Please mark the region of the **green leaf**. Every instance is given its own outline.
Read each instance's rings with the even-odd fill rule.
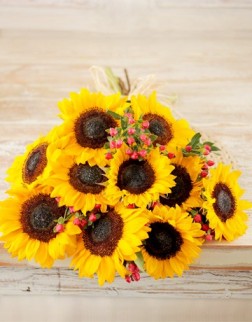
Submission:
[[[190,151],[190,153],[198,155],[202,154],[201,153],[199,150],[193,149]]]
[[[100,213],[96,213],[96,216],[97,220],[100,219],[101,215]]]
[[[122,119],[120,118],[122,117],[118,114],[112,111],[109,110],[106,112],[114,118],[118,120]]]
[[[211,152],[212,150],[213,152],[215,151],[219,151],[221,150],[217,147],[216,146],[212,146],[211,148]]]
[[[190,156],[201,155],[201,152],[198,150],[194,149],[189,152],[188,152],[184,149],[182,149],[183,156],[188,157]]]
[[[151,140],[154,141],[159,137],[157,135],[151,134],[150,137]]]
[[[109,149],[110,147],[109,141],[108,143],[107,141],[104,145],[104,149]]]
[[[201,134],[200,133],[196,133],[191,140],[190,144],[193,148],[196,144],[198,144],[201,137]]]
[[[126,118],[122,118],[121,121],[121,125],[123,130],[124,130],[128,127],[126,126],[128,125],[126,120],[124,119]]]
[[[125,138],[126,135],[127,137],[127,129],[123,130],[123,132],[121,133],[121,137],[124,138]]]
[[[58,218],[57,222],[60,224],[64,224],[65,220],[64,217],[63,218],[62,216]]]
[[[211,146],[215,145],[213,143],[209,141],[205,141],[203,144],[203,145],[207,145]]]
[[[137,257],[138,258],[134,261],[136,265],[137,265],[141,272],[142,271],[143,273],[144,269],[144,261],[143,256],[141,252],[137,252],[139,253],[136,253]]]

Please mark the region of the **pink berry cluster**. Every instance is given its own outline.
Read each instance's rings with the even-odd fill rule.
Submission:
[[[205,214],[204,214],[202,209],[198,209],[198,212],[197,210],[193,210],[192,209],[191,214],[193,218],[194,222],[202,224],[201,225],[201,229],[205,232],[205,237],[204,235],[205,240],[210,241],[212,241],[214,238],[214,230],[212,230],[209,226],[209,224],[206,218]]]
[[[64,231],[65,229],[65,225],[68,220],[72,217],[72,213],[73,207],[69,207],[65,209],[65,211],[64,216],[59,217],[56,221],[55,219],[56,224],[53,230],[54,230],[54,233],[60,233]],[[60,198],[55,198],[56,202],[59,203],[60,203]]]
[[[196,156],[202,157],[200,158],[206,162],[202,165],[202,170],[200,174],[200,178],[204,178],[208,176],[209,172],[209,167],[211,167],[216,163],[212,160],[207,158],[209,157],[211,152],[218,152],[219,148],[215,146],[212,142],[205,142],[201,143],[200,138],[201,140],[201,135],[200,133],[196,133],[193,137],[188,145],[184,148],[182,150],[184,156],[193,156],[198,155]]]
[[[87,212],[86,216],[84,216],[82,212],[73,210],[75,208],[71,206],[67,208],[63,217],[59,217],[56,222],[56,224],[54,228],[54,232],[57,233],[63,232],[65,229],[65,225],[68,220],[72,217],[74,217],[73,220],[73,224],[80,227],[81,229],[85,229],[89,226],[90,226],[101,217],[101,213],[100,210],[101,206],[100,204],[96,204],[94,208],[91,212]],[[56,201],[59,202],[59,198],[56,198]]]
[[[140,271],[137,265],[133,262],[130,262],[126,264],[126,267],[130,273],[130,274],[125,276],[125,281],[128,283],[132,283],[130,282],[136,281],[136,282],[140,280]]]
[[[206,160],[206,161],[202,167],[202,172],[201,170],[200,176],[203,178],[207,177],[209,173],[209,167],[213,166],[216,163],[212,160]]]
[[[88,211],[85,217],[81,212],[77,212],[74,214],[74,218],[73,223],[78,226],[82,229],[86,229],[89,226],[93,225],[93,223],[97,221],[101,216],[101,214],[100,210],[101,206],[100,204],[96,204],[93,210],[89,212]]]
[[[112,159],[117,150],[121,148],[124,143],[127,146],[126,153],[131,159],[136,160],[140,160],[144,159],[147,155],[153,148],[153,143],[157,137],[148,130],[150,125],[148,120],[144,120],[140,117],[139,120],[135,120],[132,111],[128,110],[121,116],[113,112],[112,116],[120,120],[120,127],[110,128],[107,132],[109,133],[108,140],[109,142],[105,144],[104,148],[108,150],[105,156],[107,160]]]

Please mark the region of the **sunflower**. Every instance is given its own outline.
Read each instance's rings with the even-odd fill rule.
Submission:
[[[240,199],[244,191],[240,187],[238,183],[238,179],[240,175],[240,171],[231,171],[231,166],[220,163],[217,168],[211,170],[211,177],[203,180],[205,201],[203,207],[207,212],[206,216],[209,221],[209,225],[215,232],[215,239],[220,240],[224,237],[227,241],[231,241],[244,234],[247,228],[246,222],[248,217],[244,210],[250,208],[252,204],[245,200]]]
[[[108,134],[106,131],[107,129],[117,127],[117,122],[111,115],[106,112],[109,110],[114,111],[121,106],[121,104],[126,100],[121,98],[119,93],[114,95],[106,96],[100,93],[91,93],[86,89],[82,89],[80,93],[71,93],[69,100],[65,99],[58,104],[61,111],[61,118],[63,118],[66,130],[70,135],[72,143],[69,146],[69,150],[73,154],[77,156],[77,162],[83,163],[88,162],[92,166],[98,163],[104,166],[109,162],[105,158],[106,151],[103,147],[107,140]]]
[[[16,157],[12,165],[7,172],[8,175],[6,180],[11,183],[12,186],[16,186],[22,185],[29,189],[32,189],[38,185],[42,186],[45,184],[45,180],[50,177],[51,169],[49,165],[49,161],[57,158],[59,151],[65,149],[69,142],[69,135],[65,132],[65,128],[61,126],[55,126],[47,135],[39,138],[31,144],[27,146],[26,151],[23,155]]]
[[[137,160],[132,160],[125,152],[125,147],[122,147],[115,155],[110,166],[108,185],[106,191],[106,195],[109,200],[115,204],[122,199],[124,204],[124,205],[135,204],[139,207],[145,207],[150,203],[159,199],[159,194],[162,194],[171,192],[171,187],[175,186],[174,177],[171,173],[174,168],[167,157],[160,155],[158,149],[153,149],[145,159],[141,161]]]
[[[75,251],[76,243],[76,234],[80,233],[80,229],[71,222],[67,223],[63,232],[59,233],[54,233],[55,220],[64,215],[65,211],[65,207],[59,207],[55,199],[52,199],[48,193],[41,189],[33,189],[33,191],[22,188],[16,189],[16,195],[11,196],[0,204],[0,230],[2,234],[1,240],[5,242],[4,246],[13,257],[18,257],[19,261],[25,259],[29,260],[33,259],[43,267],[50,268],[53,264],[54,260],[66,258],[65,256],[70,255]]]
[[[149,129],[151,133],[155,134],[158,138],[153,142],[156,144],[165,145],[169,150],[178,147],[183,147],[188,144],[188,143],[195,133],[189,126],[188,122],[185,119],[177,120],[172,116],[170,109],[164,106],[157,101],[155,91],[147,99],[144,95],[132,96],[131,101],[131,105],[133,109],[136,120],[142,115],[143,119],[149,121]]]
[[[179,207],[174,208],[170,208],[161,205],[155,207],[150,217],[150,230],[148,239],[145,240],[142,249],[142,253],[144,261],[144,268],[149,275],[156,279],[160,278],[173,277],[175,273],[179,276],[182,276],[184,270],[188,269],[188,265],[199,255],[200,249],[203,239],[201,238],[204,233],[201,229],[201,225],[197,223],[193,223],[193,219]]]
[[[105,173],[106,168],[101,167],[97,165],[90,166],[89,162],[81,163],[77,163],[75,157],[66,153],[64,150],[59,150],[57,156],[49,161],[49,165],[52,170],[52,172],[46,183],[53,188],[51,195],[54,198],[60,198],[59,205],[62,206],[74,207],[74,211],[82,210],[83,214],[93,209],[98,203],[104,212],[109,202],[105,197],[106,187],[105,187],[107,179]]]
[[[177,205],[181,207],[185,210],[188,210],[194,207],[200,207],[203,201],[201,197],[202,180],[198,180],[199,175],[202,170],[203,161],[197,156],[184,157],[181,151],[176,151],[176,157],[173,159],[171,164],[175,167],[171,174],[176,177],[175,181],[176,185],[171,188],[171,192],[164,195],[160,197],[160,202],[164,205],[171,207],[175,207]]]
[[[47,149],[50,142],[50,137],[49,136],[45,137],[41,137],[31,144],[27,146],[26,151],[23,155],[16,157],[12,165],[7,172],[8,175],[6,179],[12,185],[18,185],[22,184],[28,187],[32,188],[36,186],[38,182],[43,181],[44,178],[48,177],[49,173],[47,165],[48,160],[47,153]]]
[[[147,238],[149,229],[146,225],[148,221],[146,214],[146,210],[141,210],[140,208],[132,209],[125,208],[122,204],[117,204],[114,208],[110,208],[106,213],[102,213],[100,218],[95,222],[93,227],[91,226],[84,230],[82,235],[79,236],[77,250],[73,257],[71,265],[75,270],[79,270],[79,276],[93,278],[94,274],[97,273],[99,285],[103,285],[105,281],[112,283],[117,271],[123,279],[128,272],[123,264],[125,260],[131,261],[136,259],[136,253],[140,250],[139,246],[142,244],[142,240]]]

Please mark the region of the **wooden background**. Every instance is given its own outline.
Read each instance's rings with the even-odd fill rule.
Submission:
[[[175,94],[179,97],[175,108],[196,127],[221,144],[236,161],[237,165],[243,172],[240,183],[246,190],[245,198],[252,199],[252,58],[252,0],[215,0],[211,1],[183,0],[109,0],[60,0],[0,0],[0,198],[5,198],[4,192],[8,186],[4,181],[5,173],[15,155],[22,153],[26,145],[57,123],[57,101],[84,86],[92,83],[88,69],[91,65],[110,66],[116,72],[122,75],[122,68],[127,67],[131,79],[153,73],[165,84],[161,91],[170,94]],[[96,281],[80,281],[75,274],[67,269],[67,265],[47,271],[39,269],[31,264],[15,262],[0,246],[0,294],[59,294],[126,295],[195,298],[252,298],[252,223],[250,210],[250,226],[246,235],[231,244],[208,244],[194,267],[184,278],[155,282],[145,277],[139,284],[127,286],[120,281],[100,289],[96,286]]]

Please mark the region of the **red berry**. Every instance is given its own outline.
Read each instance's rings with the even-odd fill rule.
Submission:
[[[202,224],[202,228],[200,228],[204,231],[208,231],[209,229],[209,225],[205,224]]]
[[[116,147],[116,141],[111,141],[110,144],[110,149],[115,149]]]
[[[128,124],[132,124],[131,125],[135,123],[135,120],[133,118],[129,118],[128,122],[130,123]]]
[[[150,138],[147,138],[144,143],[148,146],[150,146],[152,142]]]
[[[202,218],[200,214],[196,214],[194,217],[194,221],[198,223],[200,223],[202,220]]]
[[[116,141],[116,148],[120,148],[122,146],[123,142],[120,138],[119,140]]]
[[[132,118],[133,117],[131,113],[125,113],[124,116],[128,118]]]
[[[208,234],[205,236],[205,239],[208,241],[212,241],[213,237],[212,235]]]
[[[156,201],[152,203],[152,207],[154,208],[158,205],[158,201]]]
[[[135,207],[135,204],[129,204],[127,207],[127,208],[132,209],[136,208]]]
[[[127,141],[129,145],[130,145],[134,144],[135,140],[133,137],[128,137]]]
[[[110,128],[109,131],[110,135],[113,136],[117,135],[118,133],[117,129],[114,128]]]
[[[136,264],[132,262],[128,264],[128,270],[133,273],[135,272],[139,272],[139,270]]]
[[[211,146],[207,145],[204,145],[204,148],[210,152],[211,150]]]
[[[88,221],[86,219],[82,219],[80,223],[80,226],[83,227],[87,225]]]
[[[95,209],[97,210],[101,208],[101,204],[95,204],[94,210]]]
[[[208,171],[204,170],[200,172],[202,173],[200,174],[202,178],[204,178],[208,175]]]
[[[145,134],[141,134],[140,137],[141,141],[145,142],[147,140],[147,136]]]
[[[129,128],[128,130],[128,134],[131,135],[133,135],[135,133],[135,129],[133,128]]]
[[[128,155],[132,155],[133,151],[132,150],[128,148],[126,151],[127,156]]]
[[[188,145],[185,147],[185,149],[187,152],[191,152],[192,148],[192,146]]]
[[[129,275],[127,275],[125,276],[125,280],[127,283],[131,283],[131,279]]]
[[[206,163],[202,166],[202,170],[207,170],[208,169],[208,165]]]
[[[135,281],[139,281],[140,279],[140,273],[138,272],[134,272],[132,275],[132,276],[134,280]]]
[[[140,150],[142,151],[138,152],[139,156],[143,157],[142,158],[146,157],[147,153],[147,151],[145,150]]]
[[[143,120],[142,127],[144,129],[148,129],[150,124],[149,125],[149,121],[145,120],[144,122]]]
[[[97,219],[95,214],[93,213],[91,213],[89,217],[89,221],[91,222],[95,222]]]
[[[203,151],[203,155],[209,155],[210,151],[206,149]]]
[[[113,156],[109,151],[108,153],[106,153],[105,157],[108,161],[109,160],[113,158]]]
[[[58,223],[55,227],[55,232],[59,233],[64,231],[64,226],[65,225],[61,224]]]
[[[79,226],[81,224],[81,220],[79,218],[75,218],[73,221],[73,224]]]
[[[208,160],[207,162],[208,166],[212,166],[216,163],[212,160]]]
[[[75,211],[73,206],[70,206],[69,208],[69,212],[72,213],[76,212]]]
[[[173,153],[168,153],[168,158],[170,159],[175,158],[175,154]]]
[[[131,159],[136,160],[138,159],[138,153],[135,151],[134,151],[131,156]]]
[[[166,148],[164,145],[160,145],[159,148],[160,151],[164,151]]]

